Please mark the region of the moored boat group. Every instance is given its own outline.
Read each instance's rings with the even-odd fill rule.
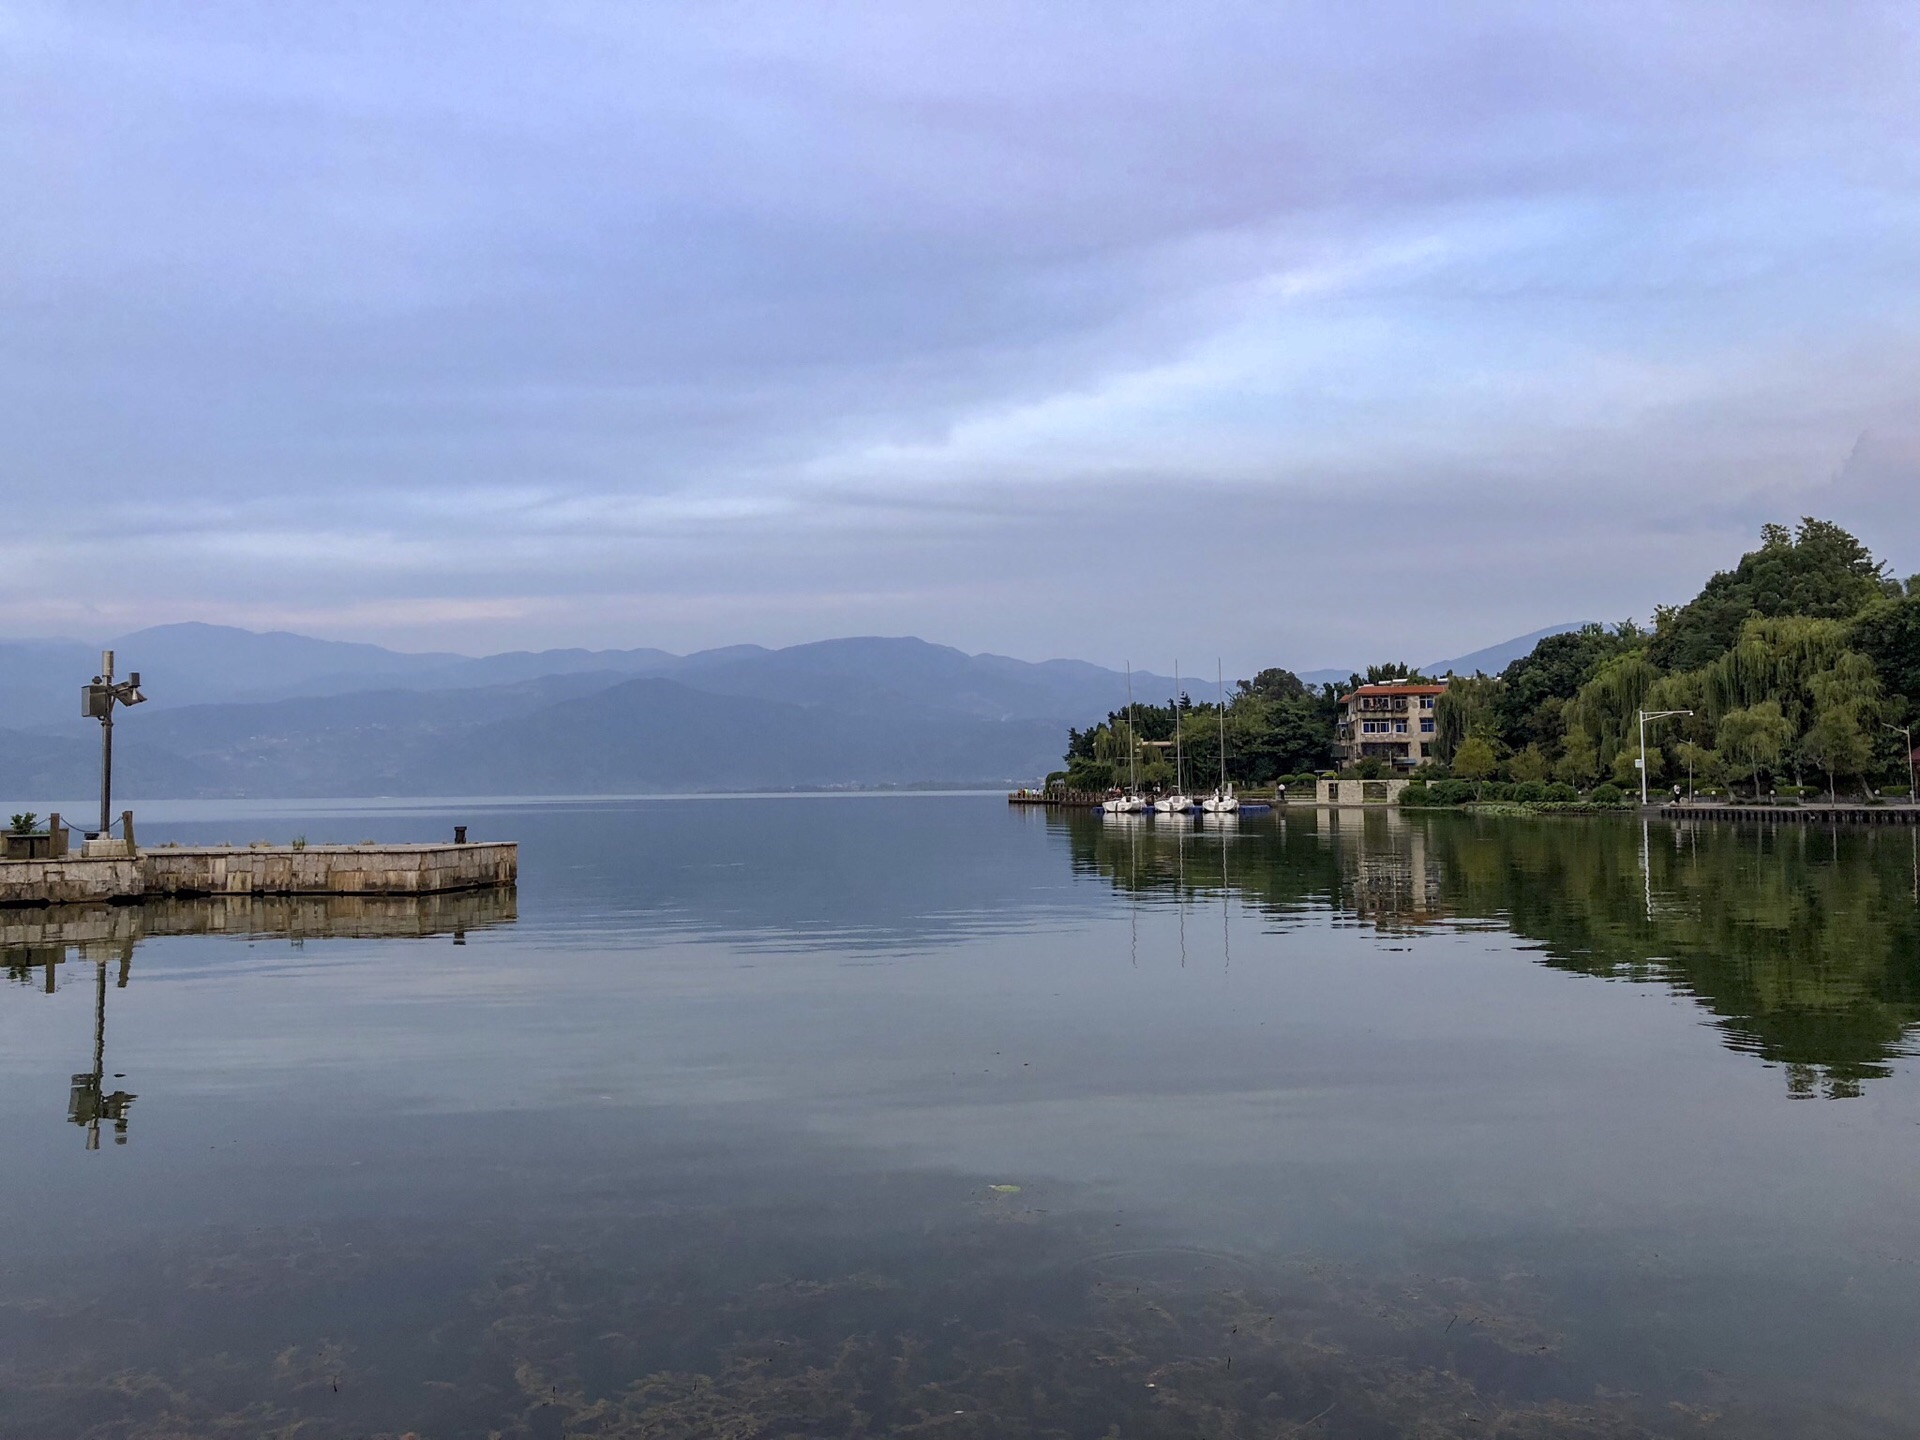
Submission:
[[[1118,816],[1151,813],[1162,815],[1191,814],[1225,815],[1238,814],[1243,808],[1265,810],[1266,805],[1243,805],[1226,774],[1225,694],[1223,677],[1216,677],[1220,692],[1219,780],[1211,794],[1198,800],[1186,793],[1183,757],[1177,715],[1174,730],[1175,775],[1173,792],[1150,797],[1142,793],[1138,785],[1137,742],[1134,737],[1134,706],[1129,663],[1128,668],[1129,784],[1126,788],[1115,787],[1099,807],[1103,815]],[[1178,665],[1176,661],[1175,684],[1178,692]]]

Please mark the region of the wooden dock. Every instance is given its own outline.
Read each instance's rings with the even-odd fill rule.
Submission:
[[[1104,803],[1104,795],[1085,792],[1055,789],[1041,790],[1023,790],[1008,793],[1008,802],[1013,805],[1065,808],[1097,808]]]
[[[1671,803],[1663,806],[1649,806],[1643,813],[1661,818],[1780,824],[1920,825],[1920,804],[1854,804],[1744,805]]]

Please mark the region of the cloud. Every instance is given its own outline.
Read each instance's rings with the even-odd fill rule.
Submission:
[[[306,617],[327,633],[477,649],[557,643],[692,645],[899,630],[1020,655],[1222,647],[1244,664],[1456,652],[1572,614],[1645,614],[1736,554],[1760,521],[1816,506],[1861,435],[1894,436],[1920,396],[1920,120],[1912,14],[1896,5],[1324,7],[649,6],[12,6],[0,72],[0,183],[27,201],[2,214],[0,630],[27,631],[86,614],[47,597],[84,583],[90,605],[152,619]],[[1876,533],[1911,570],[1913,533],[1892,515]],[[1913,472],[1861,459],[1849,484]]]

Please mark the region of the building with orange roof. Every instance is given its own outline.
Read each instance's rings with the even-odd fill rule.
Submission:
[[[1354,767],[1364,760],[1377,759],[1400,771],[1411,770],[1432,757],[1436,738],[1435,705],[1447,687],[1440,683],[1383,683],[1363,685],[1340,697],[1340,713],[1335,732],[1335,751],[1344,768]]]

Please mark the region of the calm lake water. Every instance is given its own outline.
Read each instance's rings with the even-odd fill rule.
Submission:
[[[1915,834],[1401,815],[1252,817],[1224,828],[1013,811],[998,797],[916,796],[348,807],[145,806],[142,840],[423,839],[456,824],[523,844],[519,893],[406,903],[169,907],[80,917],[64,939],[11,912],[0,1007],[0,1435],[8,1436],[1157,1436],[1920,1435],[1920,915]]]

